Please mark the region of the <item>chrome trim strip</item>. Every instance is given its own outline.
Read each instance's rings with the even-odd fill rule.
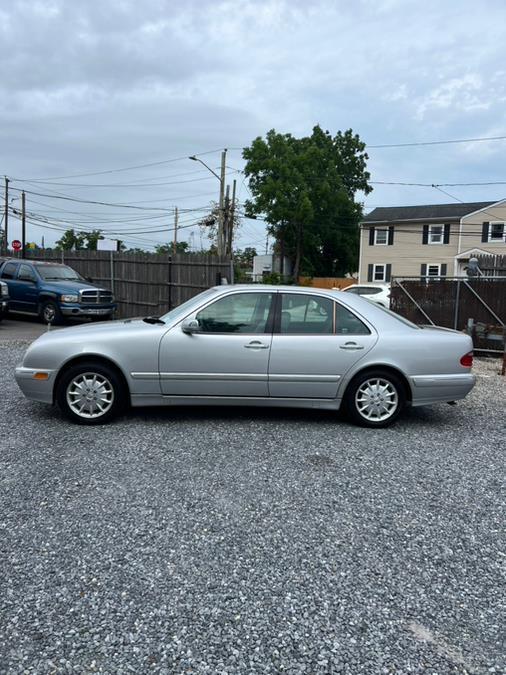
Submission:
[[[423,375],[411,376],[412,383],[417,387],[452,386],[464,386],[475,381],[475,376],[469,372],[464,374],[454,374],[432,375]]]
[[[269,374],[269,382],[337,382],[341,379],[341,375],[330,375],[296,374]]]
[[[237,380],[241,381],[245,380],[250,381],[267,381],[267,373],[261,374],[239,373],[188,373],[182,372],[172,373],[162,372],[159,379],[166,380],[214,380],[218,381]]]
[[[159,380],[159,373],[157,372],[132,372],[131,371],[130,376],[134,379]]]

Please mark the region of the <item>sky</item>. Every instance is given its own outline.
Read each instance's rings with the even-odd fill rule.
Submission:
[[[196,153],[212,170],[218,170],[222,148],[227,148],[227,183],[236,179],[239,202],[249,197],[240,150],[271,129],[304,137],[316,123],[332,133],[350,128],[366,143],[374,191],[364,199],[365,212],[376,206],[492,200],[506,197],[505,140],[382,148],[376,146],[506,136],[506,62],[503,48],[506,5],[503,0],[353,0],[185,0],[145,0],[141,3],[128,0],[13,0],[0,4],[0,50],[2,73],[0,80],[0,174],[10,177],[10,207],[18,209],[20,190],[25,189],[29,219],[27,240],[50,245],[65,228],[100,229],[107,235],[148,250],[173,238],[174,206],[181,210],[179,239],[188,241],[194,251],[209,244],[196,224],[218,197],[219,181],[206,167],[187,158]],[[265,223],[244,219],[236,243],[264,252],[266,244]],[[501,182],[505,184],[443,187],[445,194],[430,184]],[[9,240],[21,237],[18,218],[9,217]],[[381,184],[386,182],[423,183],[430,187]]]

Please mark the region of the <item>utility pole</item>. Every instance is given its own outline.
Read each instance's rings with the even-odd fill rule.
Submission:
[[[9,179],[4,175],[5,185],[5,241],[4,243],[6,256],[8,253],[8,210],[9,200],[8,189]]]
[[[22,248],[21,257],[26,259],[26,212],[25,195],[25,191],[22,191],[21,195],[22,205]]]
[[[233,241],[235,218],[236,187],[237,183],[235,179],[233,180],[232,195],[232,200],[228,210],[228,228],[226,244],[226,251],[225,251],[227,255],[233,256]]]
[[[177,250],[177,241],[178,221],[178,207],[175,207],[174,231],[173,244],[173,254],[176,254]]]
[[[218,255],[224,255],[224,235],[225,215],[224,202],[225,182],[226,160],[227,149],[223,150],[221,156],[220,190],[219,197],[219,220],[217,242]]]
[[[223,236],[223,250],[222,254],[227,256],[228,249],[228,245],[230,222],[230,186],[227,184],[226,189],[224,205],[224,213]]]

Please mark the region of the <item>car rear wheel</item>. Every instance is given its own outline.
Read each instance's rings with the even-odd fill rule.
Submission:
[[[379,369],[374,371],[369,371],[357,376],[349,385],[344,398],[344,408],[350,419],[357,425],[374,428],[381,428],[393,424],[405,406],[406,402],[406,395],[404,386],[401,380],[392,373]]]
[[[108,422],[120,413],[125,408],[126,394],[122,381],[114,369],[100,363],[86,362],[71,367],[62,376],[57,386],[56,397],[57,403],[66,417],[76,423],[86,425],[96,425]]]
[[[40,318],[43,323],[55,325],[62,323],[63,319],[61,312],[57,304],[53,301],[46,301],[41,305],[39,313]]]

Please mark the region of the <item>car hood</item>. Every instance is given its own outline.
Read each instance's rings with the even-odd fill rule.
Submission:
[[[107,290],[100,286],[95,285],[83,280],[78,280],[74,281],[68,280],[52,280],[43,282],[45,289],[59,293],[77,293],[81,290]]]

